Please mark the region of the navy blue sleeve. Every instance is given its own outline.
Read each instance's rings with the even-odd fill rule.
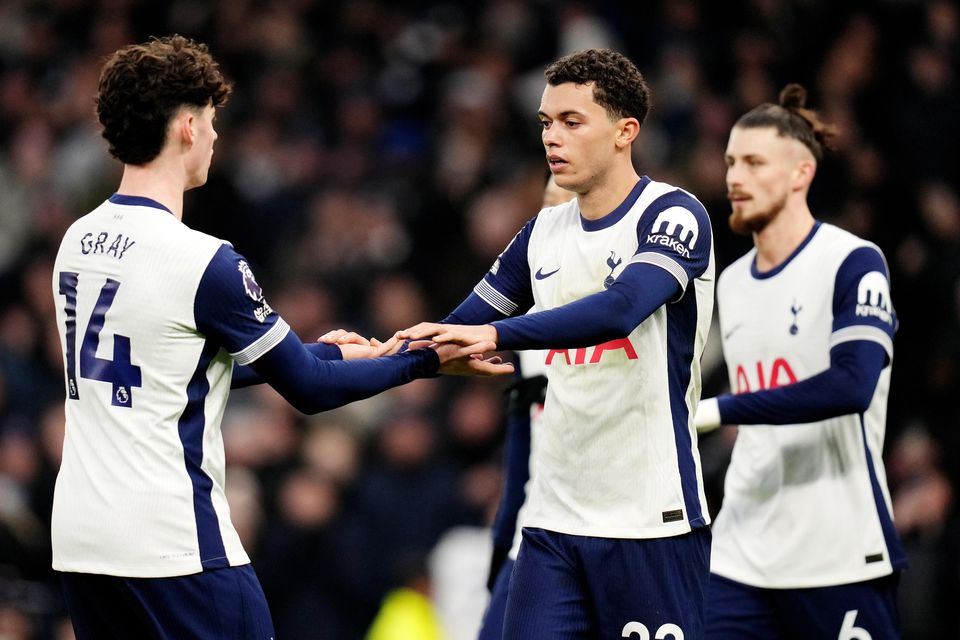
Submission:
[[[440,322],[448,324],[475,325],[487,324],[495,320],[503,318],[504,314],[492,306],[475,292],[471,292],[458,307]]]
[[[522,228],[496,260],[490,270],[474,288],[473,294],[498,312],[502,316],[509,316],[527,311],[533,304],[533,299],[528,258],[529,239],[536,222],[536,216]],[[472,321],[477,312],[472,308],[464,308],[465,304],[476,305],[469,297],[451,316],[464,319],[456,324],[477,324]],[[480,315],[490,315],[485,312]]]
[[[587,347],[626,336],[658,308],[683,293],[675,276],[663,268],[647,263],[631,263],[621,273],[610,288],[556,308],[493,322],[498,334],[498,348],[516,350],[554,348],[574,348]]]
[[[335,344],[307,348],[267,303],[245,259],[225,244],[215,254],[201,279],[195,299],[195,314],[198,330],[228,352],[242,365],[248,365],[259,378],[271,385],[298,410],[305,413],[316,413],[368,397],[416,378],[432,376],[439,370],[438,355],[429,348],[382,358],[352,360],[328,359]]]
[[[254,385],[261,384],[265,382],[249,365],[242,365],[235,363],[232,376],[231,385],[231,389],[243,388]],[[329,360],[342,360],[342,351],[337,345],[324,343],[314,342],[316,343],[305,343],[304,347],[318,358]]]
[[[422,349],[379,358],[348,360],[333,360],[321,358],[306,348],[294,332],[290,330],[281,342],[249,365],[260,377],[274,388],[292,405],[303,413],[312,414],[338,407],[354,401],[370,397],[388,389],[418,378],[429,377],[437,373],[440,359],[432,349]]]
[[[717,398],[722,423],[743,425],[760,424],[780,425],[808,423],[865,411],[871,402],[881,371],[885,366],[887,355],[883,347],[873,341],[859,340],[839,343],[831,349],[829,369],[801,381],[776,388],[734,395],[722,395]]]
[[[265,350],[277,343],[288,330],[288,326],[280,319],[267,302],[246,260],[226,244],[219,248],[208,265],[198,285],[194,303],[194,313],[198,330],[233,356],[240,364],[247,364]]]
[[[703,205],[691,195],[681,190],[675,190],[654,200],[640,219],[637,226],[638,248],[630,263],[645,263],[659,267],[672,275],[680,285],[679,292],[681,296],[689,283],[705,273],[710,264],[712,249],[712,230],[709,217]]]
[[[833,303],[833,326],[829,344],[831,348],[844,342],[864,340],[875,342],[884,348],[888,363],[893,358],[893,339],[897,326],[897,318],[890,295],[888,271],[885,259],[875,246],[865,246],[852,251],[838,269],[835,281]]]

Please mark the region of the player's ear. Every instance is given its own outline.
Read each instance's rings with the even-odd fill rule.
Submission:
[[[175,117],[175,130],[181,144],[188,147],[193,145],[196,137],[196,128],[195,115],[188,109],[181,109]]]
[[[797,191],[808,189],[813,179],[816,172],[816,162],[812,159],[802,159],[794,168],[792,177],[793,189]]]
[[[618,148],[630,147],[639,134],[640,128],[639,121],[635,118],[621,118],[618,122],[616,144]]]

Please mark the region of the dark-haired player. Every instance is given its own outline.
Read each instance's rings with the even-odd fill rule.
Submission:
[[[231,521],[224,490],[224,453],[220,425],[236,363],[246,381],[265,380],[303,412],[316,412],[368,396],[412,379],[438,373],[508,374],[512,367],[472,357],[470,350],[421,349],[390,357],[370,358],[392,346],[303,344],[267,302],[247,262],[228,243],[190,229],[181,221],[184,191],[205,184],[217,136],[213,118],[232,90],[205,46],[175,35],[120,49],[107,60],[98,83],[97,111],[111,154],[125,165],[117,193],[68,228],[56,257],[53,285],[66,377],[66,431],[62,464],[57,480],[52,517],[53,565],[60,574],[66,602],[78,639],[272,640],[274,633],[265,598]],[[365,358],[343,362],[344,355]]]
[[[756,247],[724,271],[718,281],[718,313],[732,394],[702,401],[697,416],[697,428],[708,429],[724,424],[752,425],[740,428],[726,478],[724,500],[715,523],[706,635],[710,640],[877,640],[899,638],[895,587],[906,560],[895,530],[882,460],[886,407],[897,318],[890,297],[888,267],[877,246],[813,217],[807,203],[808,190],[833,129],[805,106],[806,92],[798,85],[787,85],[778,104],[763,104],[741,117],[731,131],[726,152],[728,198],[732,204],[731,229],[752,236]]]
[[[547,394],[530,461],[534,469],[522,523],[522,541],[508,589],[503,635],[507,639],[606,638],[700,638],[709,562],[709,531],[693,415],[700,396],[700,358],[712,316],[714,271],[712,234],[706,210],[690,193],[637,174],[630,153],[649,108],[649,92],[640,71],[621,54],[608,50],[588,50],[565,57],[548,66],[539,113],[546,159],[558,186],[576,193],[575,200],[543,210],[521,230],[470,295],[445,321],[453,324],[426,323],[400,333],[405,337],[426,337],[465,344],[493,340],[503,349],[546,349]]]

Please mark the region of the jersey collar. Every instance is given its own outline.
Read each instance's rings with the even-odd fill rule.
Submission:
[[[167,212],[173,215],[173,212],[160,203],[150,198],[139,196],[124,195],[115,193],[108,199],[110,203],[131,206],[144,206],[159,209]]]
[[[597,231],[608,228],[621,220],[633,206],[636,202],[644,189],[651,181],[649,177],[643,176],[636,184],[623,202],[614,210],[601,218],[594,220],[589,220],[580,215],[581,228],[586,232]]]
[[[808,235],[789,256],[783,263],[768,271],[762,272],[758,270],[756,262],[758,257],[755,255],[751,263],[751,275],[756,279],[766,279],[774,276],[778,274],[807,246],[819,229],[821,225],[821,221],[816,221]]]

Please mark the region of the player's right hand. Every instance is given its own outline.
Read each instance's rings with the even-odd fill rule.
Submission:
[[[440,359],[439,373],[447,375],[474,376],[494,376],[511,374],[515,371],[512,363],[504,363],[499,356],[484,357],[484,353],[495,350],[495,343],[484,341],[466,346],[461,346],[451,343],[440,344],[432,343],[429,348],[433,348],[437,353]],[[417,343],[410,343],[412,348]]]

